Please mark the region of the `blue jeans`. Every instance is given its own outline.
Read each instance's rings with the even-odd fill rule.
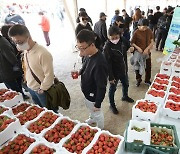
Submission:
[[[109,91],[109,102],[112,107],[116,106],[115,105],[114,97],[116,89],[117,89],[117,85],[119,80],[121,81],[122,85],[122,91],[123,97],[127,97],[128,95],[128,89],[129,85],[128,76],[126,75],[122,77],[119,78],[121,79],[116,79],[115,84],[110,84]]]
[[[32,99],[34,103],[39,105],[41,107],[46,107],[46,96],[45,92],[41,94],[38,94],[38,92],[33,90],[29,88],[28,89],[28,90],[32,97]]]

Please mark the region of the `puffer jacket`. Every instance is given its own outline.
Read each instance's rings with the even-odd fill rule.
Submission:
[[[10,81],[14,80],[22,75],[22,72],[18,71],[20,70],[18,65],[18,61],[13,51],[14,50],[13,48],[7,39],[6,39],[0,35],[0,82]]]

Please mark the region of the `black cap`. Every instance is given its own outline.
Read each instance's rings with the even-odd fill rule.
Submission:
[[[115,21],[119,22],[119,21],[123,23],[124,23],[124,20],[122,16],[117,16],[115,19]]]
[[[86,12],[82,11],[84,12],[80,12],[79,15],[79,17],[87,17],[88,16]]]
[[[149,24],[149,23],[148,19],[141,18],[143,19],[139,19],[138,24],[138,26],[148,26]]]
[[[108,16],[103,12],[100,13],[100,18],[104,16]]]

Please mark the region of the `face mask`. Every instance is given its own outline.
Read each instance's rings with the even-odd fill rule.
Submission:
[[[19,48],[21,50],[28,50],[30,47],[28,43],[28,39],[27,41],[20,45],[18,43],[17,48]]]
[[[120,39],[115,39],[117,40],[110,40],[113,44],[117,44],[118,43]]]

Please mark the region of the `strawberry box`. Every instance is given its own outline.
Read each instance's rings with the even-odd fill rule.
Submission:
[[[130,120],[128,129],[127,130],[127,142],[139,142],[143,143],[147,145],[150,145],[151,131],[150,126],[150,122],[143,121],[131,120]]]
[[[0,96],[4,95],[7,91],[11,91],[8,89],[0,89]]]
[[[41,132],[46,129],[50,127],[57,119],[60,115],[55,113],[51,111],[45,111],[43,112],[36,118],[30,122],[26,123],[25,126],[27,133],[31,134],[32,136],[36,136],[40,137],[41,136]]]
[[[118,154],[122,153],[124,146],[123,148],[124,144],[124,137],[123,137],[119,135],[114,135],[109,132],[110,131],[105,131],[103,130],[99,132],[98,132],[96,136],[95,134],[95,139],[84,149],[82,153],[84,154],[101,153],[111,153]]]
[[[166,74],[170,76],[172,71],[172,62],[170,61],[164,61],[161,63],[160,72],[162,74]]]
[[[77,124],[71,133],[67,137],[63,138],[60,142],[59,147],[63,154],[64,153],[71,154],[71,153],[75,153],[79,154],[84,152],[83,151],[92,141],[97,139],[95,137],[100,130],[100,129],[96,127],[92,127],[85,123],[80,123],[82,124]]]
[[[180,82],[172,81],[170,86],[173,87],[178,88],[176,89],[180,89]]]
[[[172,87],[169,89],[169,93],[171,93],[176,95],[180,95],[180,88]]]
[[[61,139],[68,136],[74,128],[77,123],[78,125],[79,121],[75,120],[71,120],[69,117],[65,117],[63,116],[64,117],[60,117],[55,121],[56,122],[47,129],[42,131],[41,134],[41,140],[45,143],[47,143],[51,145],[55,145],[60,144],[58,143],[62,140]]]
[[[16,105],[21,101],[23,101],[23,99],[22,94],[18,93],[14,91],[9,91],[0,96],[0,104],[1,104],[8,107],[12,107]]]
[[[0,105],[0,116],[2,114],[6,114],[10,116],[14,116],[11,108],[7,107],[3,105]]]
[[[11,118],[9,115],[3,114],[1,115],[0,116],[0,145],[4,144],[6,141],[10,139],[14,136],[19,132],[20,132],[22,128],[20,123],[18,119],[16,118]]]
[[[21,102],[15,106],[13,108],[12,106],[12,111],[15,116],[16,116],[25,111],[28,107],[33,106],[28,102],[23,102],[25,101]]]
[[[171,79],[173,81],[180,83],[180,77],[176,76],[172,76]]]
[[[0,153],[3,154],[8,154],[6,153],[13,154],[17,153],[19,154],[23,154],[27,151],[31,144],[32,144],[37,141],[37,139],[30,136],[30,135],[23,132],[24,133],[20,132],[22,133],[17,134],[9,141],[2,146],[0,148]]]
[[[165,79],[160,79],[162,78],[155,77],[153,81],[153,83],[157,83],[161,85],[169,85],[169,80]]]
[[[145,95],[145,99],[151,101],[162,104],[164,104],[166,98],[167,92],[162,90],[148,89],[148,90]]]
[[[36,105],[29,107],[27,110],[22,113],[21,113],[16,116],[20,121],[21,125],[23,125],[27,122],[29,122],[34,119],[38,117],[41,112],[45,111],[45,109],[40,107]]]
[[[180,63],[177,62],[173,65],[172,70],[172,75],[175,76],[179,76],[180,78]]]
[[[173,118],[178,119],[180,119],[180,103],[178,104],[172,101],[166,101],[166,102],[163,107],[163,115]]]
[[[168,93],[167,98],[168,101],[172,101],[176,103],[179,103],[180,105],[180,95],[176,95],[173,93]]]
[[[152,88],[158,90],[168,91],[167,90],[167,85],[159,84],[155,82],[153,82],[150,87],[151,90]]]
[[[46,143],[46,144],[41,141],[37,141],[37,142],[32,143],[29,147],[24,153],[25,154],[42,154],[40,153],[44,154],[42,153],[49,154],[60,154],[57,152],[60,152],[56,149],[57,148],[53,146]]]
[[[161,105],[157,103],[143,99],[141,100],[137,100],[135,104],[132,108],[132,119],[135,120],[143,120],[147,121],[154,122],[159,120],[160,111],[160,107]]]

